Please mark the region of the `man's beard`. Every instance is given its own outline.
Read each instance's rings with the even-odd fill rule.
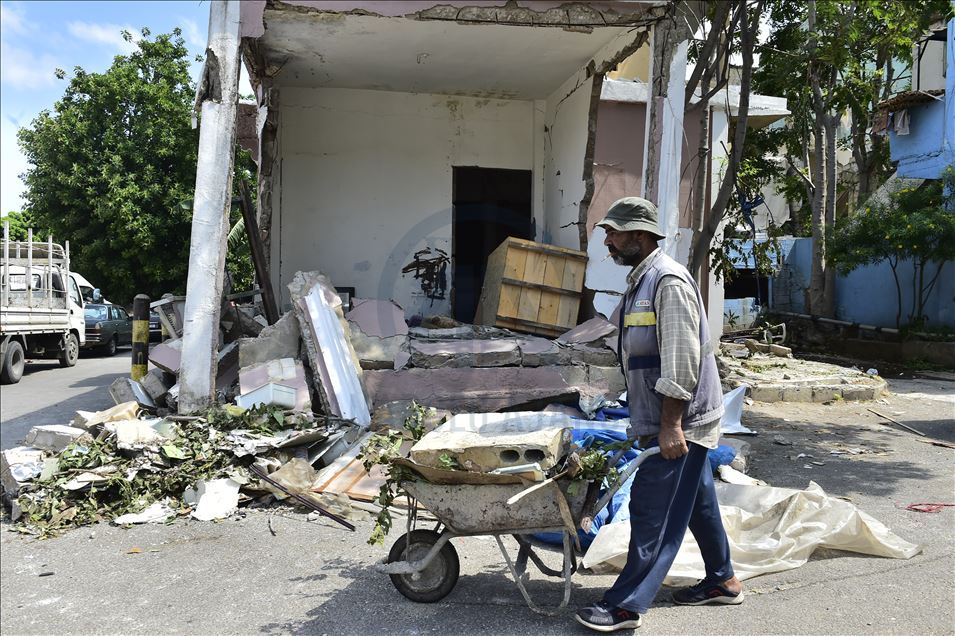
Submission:
[[[627,249],[611,251],[611,257],[615,264],[625,266],[635,266],[644,260],[645,256],[642,252],[641,246],[638,244]]]

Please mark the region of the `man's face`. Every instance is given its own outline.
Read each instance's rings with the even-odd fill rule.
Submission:
[[[618,231],[611,228],[605,228],[606,236],[604,243],[615,263],[619,265],[634,266],[640,263],[647,256],[643,252],[643,246],[640,236],[642,231]]]

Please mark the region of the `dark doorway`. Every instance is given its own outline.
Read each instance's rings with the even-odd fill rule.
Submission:
[[[455,319],[468,323],[473,322],[483,283],[488,256],[509,236],[533,240],[534,234],[532,211],[532,171],[467,167],[453,167],[453,211],[452,244],[453,276],[452,309]]]
[[[725,299],[755,298],[759,300],[761,305],[768,302],[769,280],[765,275],[760,275],[753,269],[738,269],[735,277],[724,285],[724,295]]]

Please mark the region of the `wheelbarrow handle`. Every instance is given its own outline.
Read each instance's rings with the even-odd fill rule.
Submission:
[[[590,519],[606,506],[619,489],[639,467],[644,461],[650,457],[660,453],[660,449],[657,445],[641,452],[639,456],[627,466],[623,473],[618,475],[617,484],[613,487],[608,489],[598,501],[591,513]],[[628,449],[624,449],[615,456],[614,466]]]

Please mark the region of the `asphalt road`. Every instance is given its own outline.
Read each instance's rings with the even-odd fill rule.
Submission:
[[[461,578],[451,594],[436,604],[415,604],[400,596],[387,578],[371,569],[404,530],[398,520],[384,548],[365,545],[371,526],[366,520],[354,534],[325,521],[309,522],[299,511],[250,509],[236,518],[213,524],[179,520],[172,524],[123,529],[101,524],[42,541],[17,535],[6,521],[0,527],[0,631],[4,634],[194,634],[363,634],[590,634],[573,621],[571,608],[547,618],[528,611],[492,539],[472,538],[454,540],[461,559]],[[846,498],[906,539],[920,544],[924,551],[906,562],[821,549],[801,568],[748,580],[746,603],[736,607],[676,607],[663,589],[639,632],[659,634],[954,634],[955,626],[955,508],[932,514],[905,511],[906,503],[955,501],[954,450],[927,444],[867,410],[871,408],[948,442],[955,442],[955,381],[945,378],[892,384],[899,393],[873,403],[757,404],[747,407],[743,422],[761,433],[752,442],[751,474],[777,486],[805,488],[812,479],[831,494]],[[75,369],[33,373],[22,398],[32,398],[38,416],[58,420],[76,405],[109,404],[104,386],[125,370],[117,360],[83,360]],[[577,574],[571,607],[597,599],[613,577]],[[543,604],[559,601],[558,585],[533,572],[529,588]],[[872,454],[829,457],[827,448],[834,443],[866,447]],[[798,452],[825,458],[824,465],[807,469]],[[21,403],[15,422],[32,421]],[[790,439],[792,447],[773,443],[776,435]]]
[[[39,360],[28,362],[22,380],[14,385],[0,385],[0,448],[5,449],[17,446],[32,426],[43,424],[68,424],[73,418],[77,410],[95,411],[110,407],[113,403],[106,388],[117,378],[130,373],[130,350],[124,347],[114,357],[104,357],[92,352],[82,351],[77,364],[70,368],[61,368],[56,360]]]

